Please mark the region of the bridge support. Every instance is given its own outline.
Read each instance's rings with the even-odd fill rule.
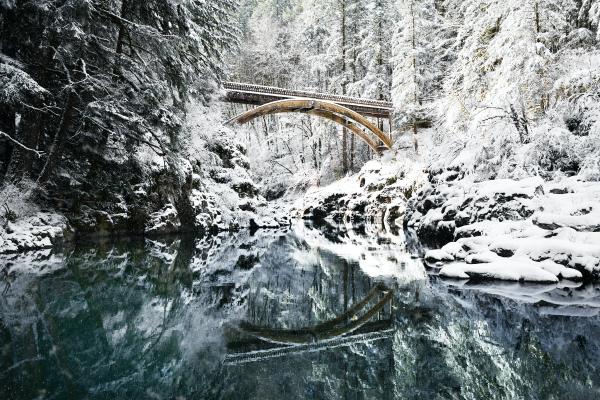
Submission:
[[[272,114],[294,112],[306,113],[331,120],[347,128],[364,141],[373,149],[379,153],[379,147],[376,140],[372,139],[367,133],[360,128],[357,124],[362,125],[389,149],[393,146],[391,138],[385,133],[380,128],[358,113],[346,107],[329,101],[306,99],[286,99],[265,104],[244,113],[231,119],[228,123],[235,122],[242,124],[246,123],[258,117]]]

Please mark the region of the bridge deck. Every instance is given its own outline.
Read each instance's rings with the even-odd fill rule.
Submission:
[[[348,336],[339,337],[320,341],[313,343],[279,347],[262,350],[256,350],[247,352],[228,354],[225,359],[225,364],[233,365],[261,361],[266,359],[285,356],[332,349],[344,346],[348,346],[359,343],[366,343],[378,340],[391,338],[395,332],[395,329],[391,328],[384,330],[364,333]]]
[[[392,103],[384,101],[367,99],[297,90],[291,90],[275,87],[257,85],[234,82],[224,82],[223,85],[226,91],[225,101],[242,104],[260,105],[279,100],[290,99],[309,99],[324,100],[333,102],[351,109],[363,115],[380,118],[388,118],[391,116],[393,109]]]

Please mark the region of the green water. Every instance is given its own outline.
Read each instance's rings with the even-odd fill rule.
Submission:
[[[4,257],[0,260],[11,272],[7,282],[0,282],[0,324],[0,399],[522,399],[600,399],[600,289],[592,285],[465,284],[441,280],[411,255],[417,246],[408,238],[383,232],[332,232],[298,226],[286,232],[264,231],[199,239],[183,238],[160,241],[123,241],[116,244],[98,243],[56,252],[44,251]]]

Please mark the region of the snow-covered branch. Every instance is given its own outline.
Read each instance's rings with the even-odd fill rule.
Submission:
[[[46,154],[42,151],[41,151],[34,149],[28,147],[12,137],[8,134],[2,131],[0,131],[0,135],[6,138],[14,144],[20,148],[26,151],[34,153],[38,158],[40,158],[44,156]]]

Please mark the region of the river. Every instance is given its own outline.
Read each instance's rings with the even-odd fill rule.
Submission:
[[[58,251],[38,251],[1,258],[11,272],[0,285],[0,399],[294,399],[595,399],[600,398],[600,287],[590,284],[530,285],[514,283],[461,282],[441,279],[418,258],[419,244],[402,232],[330,230],[297,224],[285,231],[262,230],[200,238],[186,237],[157,240],[134,240],[87,244]]]

